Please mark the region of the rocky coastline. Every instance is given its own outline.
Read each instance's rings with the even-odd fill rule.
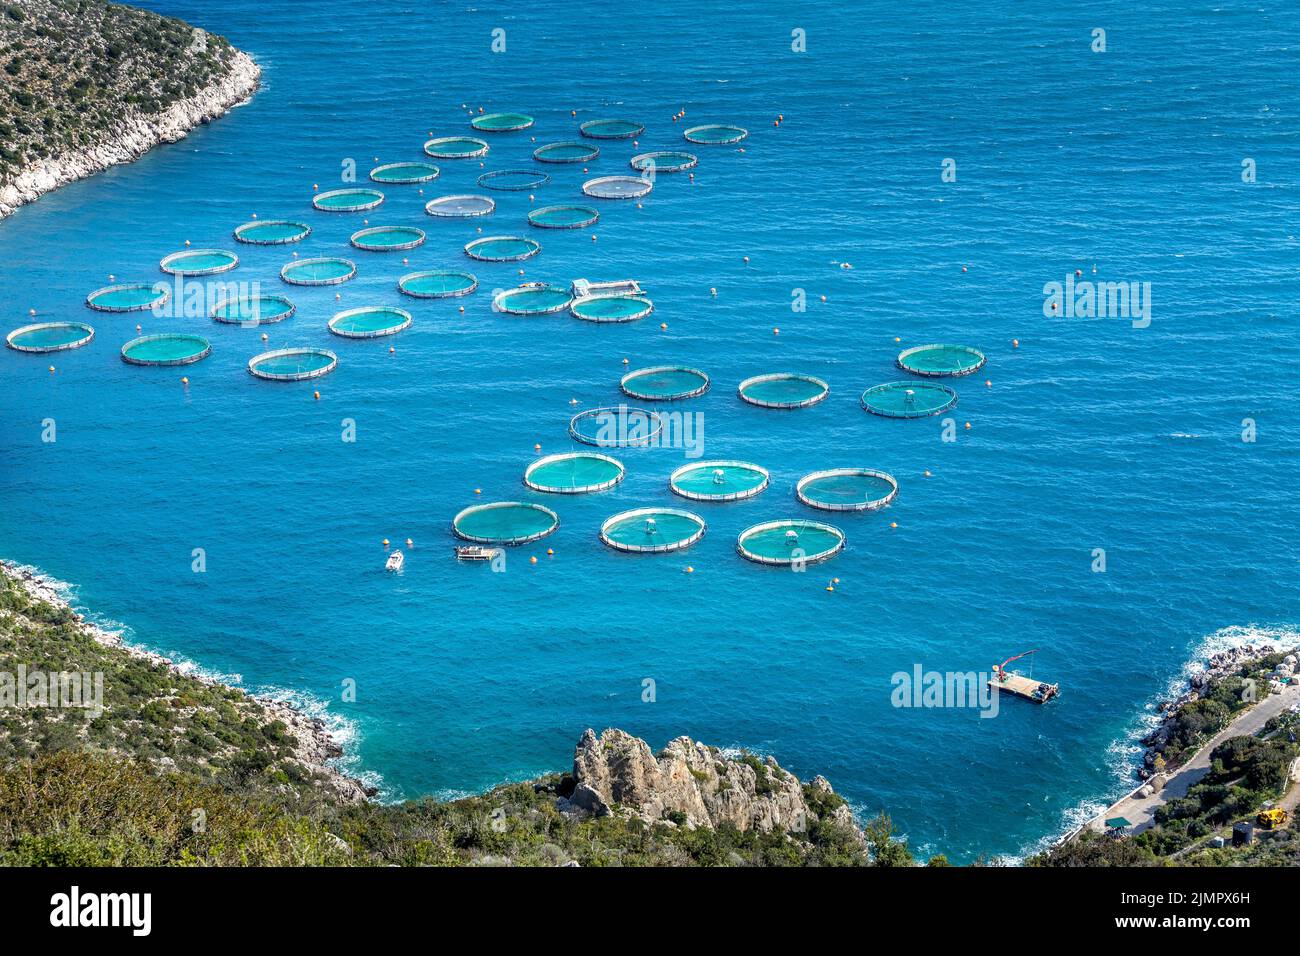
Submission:
[[[133,161],[155,146],[180,140],[196,127],[218,118],[249,99],[260,85],[261,69],[249,55],[239,50],[232,50],[230,69],[226,74],[191,97],[177,101],[158,114],[146,115],[138,111],[127,112],[117,127],[102,142],[31,162],[0,185],[0,219],[7,217],[20,207],[59,187],[94,174],[114,165]]]
[[[1157,711],[1160,716],[1159,724],[1139,741],[1143,749],[1142,765],[1135,769],[1135,775],[1139,780],[1147,781],[1157,774],[1157,759],[1163,757],[1179,714],[1187,705],[1200,699],[1213,684],[1224,678],[1239,674],[1245,669],[1252,669],[1266,659],[1285,651],[1270,643],[1265,642],[1258,644],[1246,644],[1213,654],[1205,662],[1204,669],[1191,675],[1185,688],[1182,692],[1159,703]],[[1277,678],[1289,678],[1296,673],[1296,654],[1294,648],[1270,673],[1267,686],[1259,688],[1258,693],[1261,699],[1269,693],[1282,689],[1280,685],[1274,686]],[[1165,772],[1176,768],[1164,767]]]
[[[376,789],[340,770],[336,763],[345,753],[322,720],[308,715],[284,701],[252,693],[182,667],[165,656],[125,643],[120,635],[101,628],[76,611],[63,596],[58,583],[32,569],[7,561],[0,561],[0,570],[31,598],[69,611],[82,631],[98,643],[166,669],[175,674],[211,686],[222,686],[244,696],[264,712],[264,722],[281,721],[290,737],[294,758],[305,770],[320,777],[338,798],[351,802],[365,800],[375,795]]]

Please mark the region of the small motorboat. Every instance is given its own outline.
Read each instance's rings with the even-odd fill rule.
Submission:
[[[497,554],[497,549],[475,545],[469,546],[456,546],[455,553],[458,560],[481,561],[491,560]]]
[[[394,550],[389,556],[386,563],[386,570],[391,571],[397,571],[401,570],[404,564],[404,556],[402,551],[398,550]]]

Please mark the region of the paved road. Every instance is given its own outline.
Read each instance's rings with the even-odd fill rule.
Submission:
[[[1300,685],[1290,683],[1279,693],[1268,697],[1237,717],[1222,731],[1201,748],[1192,759],[1175,773],[1161,790],[1148,797],[1129,796],[1120,800],[1088,824],[1089,829],[1104,831],[1104,820],[1121,815],[1133,823],[1130,834],[1139,833],[1153,825],[1156,810],[1169,801],[1186,796],[1188,790],[1208,773],[1211,753],[1218,745],[1229,738],[1257,733],[1271,718],[1296,704],[1300,704]]]

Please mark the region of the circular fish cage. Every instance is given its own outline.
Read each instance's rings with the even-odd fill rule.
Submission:
[[[581,123],[579,129],[582,136],[594,139],[626,139],[636,137],[644,131],[644,126],[636,122],[622,119],[594,119]]]
[[[462,510],[452,520],[452,530],[459,538],[478,543],[504,545],[522,545],[549,535],[558,527],[559,519],[555,512],[539,504],[519,502],[495,502],[468,507]]]
[[[440,196],[436,199],[430,199],[424,206],[424,211],[431,216],[438,216],[444,219],[471,219],[477,216],[485,216],[497,207],[497,201],[490,196],[473,196],[467,194],[456,196]]]
[[[813,376],[793,373],[773,373],[753,377],[742,381],[738,387],[739,397],[744,401],[755,406],[777,409],[793,409],[806,407],[819,403],[827,397],[830,388],[826,382]]]
[[[866,411],[884,417],[908,419],[925,417],[939,414],[955,406],[957,402],[957,394],[951,387],[934,383],[904,381],[887,383],[867,389],[861,396],[861,404]]]
[[[166,286],[161,284],[155,285],[140,283],[112,285],[95,291],[87,295],[86,304],[91,309],[107,312],[124,312],[150,310],[162,305],[169,300],[170,292]]]
[[[497,191],[524,191],[542,186],[551,181],[548,174],[532,170],[509,169],[484,172],[475,180],[479,187]]]
[[[636,508],[611,516],[602,523],[599,534],[602,542],[617,550],[636,553],[666,553],[686,548],[700,539],[705,531],[705,521],[699,516],[680,508]]]
[[[531,283],[512,289],[504,290],[495,296],[492,303],[494,310],[514,315],[531,316],[550,314],[566,310],[570,306],[571,296],[567,288],[539,283]]]
[[[293,243],[305,239],[312,231],[309,225],[298,222],[283,220],[267,220],[244,223],[235,229],[233,235],[236,240],[243,243],[258,245],[276,245]]]
[[[238,256],[233,253],[217,249],[197,249],[171,253],[160,261],[160,269],[169,274],[184,277],[195,277],[221,273],[234,269],[239,263]]]
[[[417,298],[428,298],[432,299],[464,296],[474,292],[478,284],[476,277],[469,273],[446,270],[428,270],[407,274],[399,279],[398,288],[401,293]]]
[[[426,142],[423,147],[424,152],[432,158],[441,159],[458,159],[477,158],[487,155],[490,149],[489,144],[485,141],[477,138],[465,136],[446,136],[432,139]]]
[[[753,463],[731,460],[713,460],[687,464],[675,470],[669,477],[670,488],[675,494],[692,500],[719,502],[742,500],[759,494],[769,486],[770,476],[767,470]]]
[[[525,237],[509,236],[489,236],[472,241],[464,246],[464,252],[471,258],[482,261],[493,262],[519,261],[533,257],[541,251],[541,244]]]
[[[410,326],[413,320],[410,313],[398,308],[385,306],[373,306],[349,309],[338,313],[329,320],[327,327],[331,333],[348,338],[374,338],[396,334]]]
[[[212,351],[207,339],[197,335],[178,333],[163,333],[140,336],[126,343],[121,350],[121,358],[129,364],[147,366],[175,366],[191,364],[200,361]]]
[[[639,177],[614,175],[599,177],[583,183],[582,190],[585,195],[594,198],[613,200],[627,200],[643,197],[653,190],[653,182]]]
[[[987,362],[986,356],[976,349],[961,345],[943,344],[929,344],[906,349],[897,356],[896,364],[901,370],[925,377],[957,377],[971,374],[982,368]]]
[[[598,447],[634,447],[652,444],[661,435],[664,426],[662,418],[657,414],[647,410],[624,405],[585,410],[572,417],[569,426],[569,434],[576,441]]]
[[[536,149],[533,154],[533,158],[540,162],[562,164],[588,162],[597,158],[600,153],[600,148],[594,145],[573,141],[563,141],[544,145]]]
[[[557,229],[572,229],[583,228],[598,222],[599,212],[589,207],[571,205],[554,205],[539,208],[529,212],[527,217],[530,225],[540,228]]]
[[[222,300],[212,309],[211,316],[216,322],[244,325],[262,325],[276,323],[295,315],[296,305],[285,296],[270,294],[262,294],[254,296],[244,296]]]
[[[90,325],[77,322],[48,322],[32,324],[11,331],[6,338],[6,346],[19,352],[36,353],[48,353],[78,348],[87,344],[94,339],[94,330]]]
[[[349,280],[356,275],[356,265],[351,261],[343,258],[329,257],[321,257],[291,261],[281,268],[280,275],[282,280],[290,284],[306,286],[318,286],[339,284]]]
[[[698,159],[694,154],[683,151],[663,150],[643,153],[633,156],[630,161],[631,167],[639,173],[673,173],[686,171],[698,166]]]
[[[741,532],[737,540],[737,551],[746,559],[768,565],[788,566],[797,563],[813,563],[827,560],[843,549],[846,540],[843,532],[831,525],[820,522],[798,519],[767,521],[750,527]]]
[[[708,124],[690,128],[684,131],[684,138],[689,142],[702,145],[729,145],[743,141],[749,135],[747,130],[737,126],[725,124]]]
[[[249,360],[248,369],[251,374],[262,379],[280,381],[298,381],[320,377],[334,370],[337,365],[337,355],[332,351],[316,348],[283,348],[262,353]]]
[[[527,487],[540,492],[563,494],[575,494],[599,492],[613,487],[623,480],[625,472],[623,465],[615,459],[601,454],[586,452],[575,452],[545,456],[532,463],[524,472],[523,481]]]
[[[405,226],[377,226],[363,229],[350,236],[350,244],[361,250],[384,252],[405,250],[417,247],[425,241],[425,233],[418,228]]]
[[[368,210],[379,206],[384,200],[384,194],[377,190],[366,188],[345,188],[323,192],[315,195],[312,200],[313,205],[317,210],[329,212],[355,212]]]
[[[382,184],[414,184],[432,181],[440,175],[440,168],[434,164],[418,161],[383,164],[371,170],[369,174],[370,180]]]
[[[654,309],[653,302],[648,298],[641,296],[596,295],[575,299],[570,308],[571,315],[581,320],[600,323],[618,323],[635,321],[650,315]]]
[[[503,132],[523,130],[531,127],[534,123],[534,118],[526,114],[510,112],[499,112],[476,116],[471,121],[470,126],[476,130],[484,132]]]
[[[801,478],[796,486],[796,497],[805,505],[825,511],[865,511],[881,509],[891,503],[898,494],[898,483],[890,474],[870,469],[842,468],[814,472]]]
[[[653,401],[670,401],[692,398],[705,393],[710,385],[709,376],[700,370],[688,367],[668,366],[656,366],[633,371],[624,376],[620,381],[620,389],[631,398]]]

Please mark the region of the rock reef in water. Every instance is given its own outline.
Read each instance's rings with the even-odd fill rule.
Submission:
[[[861,841],[862,835],[847,805],[835,796],[829,782],[819,776],[804,786],[796,776],[781,768],[774,758],[745,755],[734,757],[684,736],[674,739],[656,756],[645,741],[618,729],[607,729],[599,737],[589,728],[583,735],[575,751],[572,792],[560,797],[562,810],[595,814],[628,813],[650,823],[667,822],[690,827],[716,828],[728,824],[743,832],[753,830],[766,833],[779,828],[789,833],[803,833],[823,816],[851,831]]]

